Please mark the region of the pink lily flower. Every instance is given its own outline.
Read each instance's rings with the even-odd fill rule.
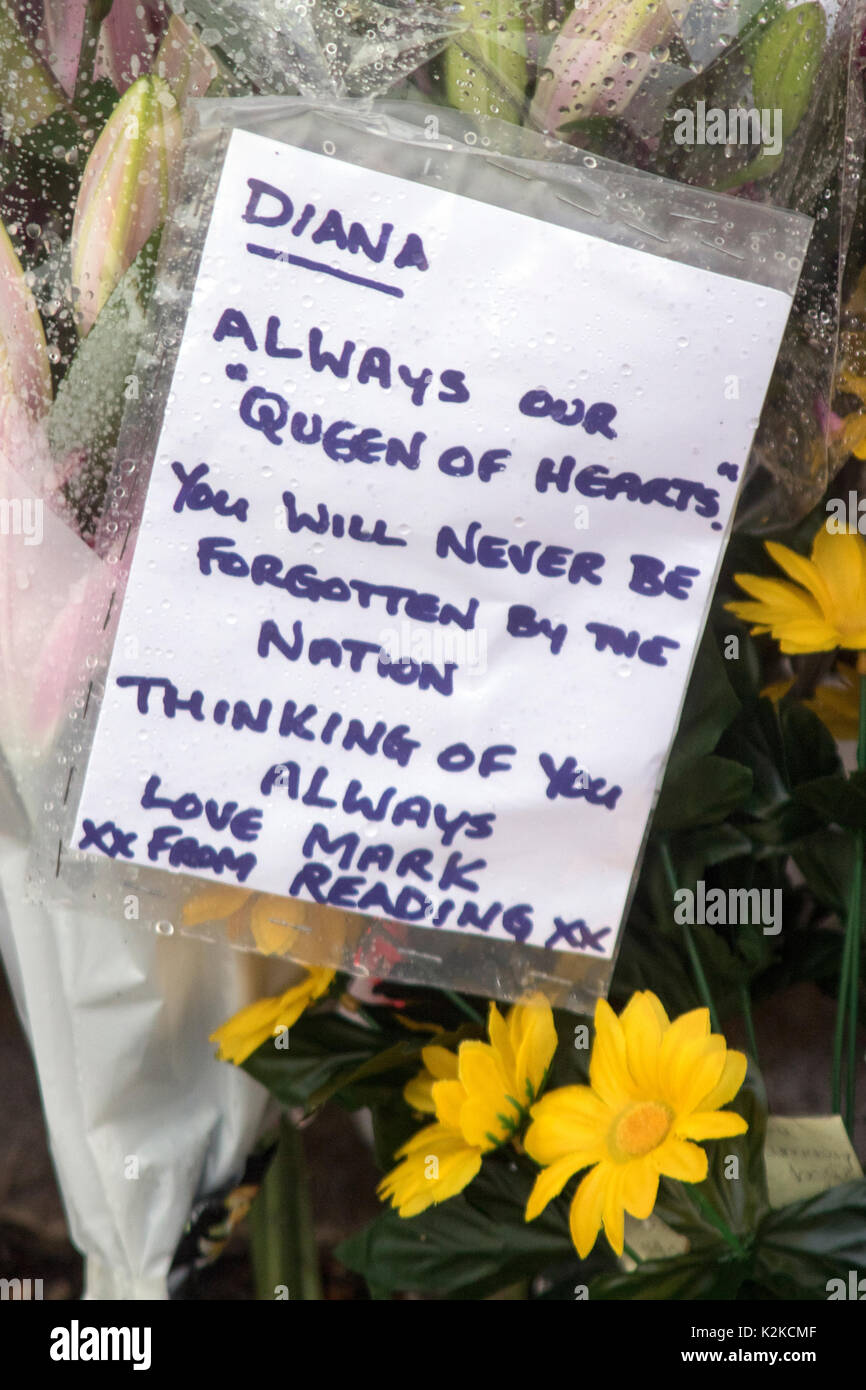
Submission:
[[[180,142],[181,128],[178,103],[165,80],[156,76],[144,76],[134,83],[119,101],[89,156],[76,204],[71,240],[72,287],[78,292],[79,327],[83,336],[89,331],[118,281],[164,218],[168,199],[170,165]]]
[[[42,35],[46,60],[65,94],[69,97],[73,95],[77,78],[87,5],[87,0],[44,0]]]
[[[107,77],[121,94],[140,76],[151,70],[158,47],[169,21],[169,12],[164,0],[114,0],[110,13],[100,26],[99,41],[85,77]],[[73,94],[77,81],[88,0],[44,0],[42,34],[47,59],[58,82],[69,97]]]
[[[107,76],[120,93],[124,93],[139,77],[151,71],[160,42],[169,22],[170,14],[167,4],[162,0],[114,0],[111,10],[101,27],[95,67],[95,77]]]
[[[611,116],[622,114],[638,90],[651,65],[659,60],[650,52],[671,37],[677,26],[664,0],[581,0],[558,34],[540,78],[531,109],[531,120],[536,127],[554,134],[566,123],[591,116]]]
[[[4,226],[0,222],[0,457],[10,460],[27,447],[33,429],[49,409],[52,399],[52,382],[44,331],[35,300],[26,282],[23,270]]]

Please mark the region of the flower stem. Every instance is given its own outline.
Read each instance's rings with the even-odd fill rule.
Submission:
[[[747,1045],[755,1063],[760,1067],[757,1042],[752,1015],[751,1002],[749,990],[746,984],[742,983],[740,987],[740,995],[747,1040]]]
[[[642,1257],[638,1255],[628,1243],[624,1242],[623,1249],[626,1255],[638,1266],[642,1263]]]
[[[851,935],[847,924],[851,918],[851,895],[849,899],[849,908],[843,942],[840,966],[838,999],[834,1033],[834,1042],[832,1066],[832,1094],[831,1101],[833,1113],[841,1113],[842,1065],[845,1037],[846,1012],[848,1000],[850,971],[849,963],[851,942]]]
[[[834,1044],[832,1078],[832,1103],[834,1112],[841,1113],[842,1056],[845,1049],[846,1015],[847,1019],[847,1060],[845,1122],[849,1135],[853,1133],[856,1097],[857,1041],[862,923],[863,867],[866,838],[862,827],[856,830],[854,840],[854,861],[840,973]],[[859,709],[857,771],[866,771],[866,661],[862,652],[858,659]]]
[[[719,1028],[718,1018],[707,979],[693,938],[688,925],[683,923],[683,934],[686,948],[699,994],[709,1012],[712,1031],[717,1032]],[[659,838],[659,845],[663,867],[672,896],[678,891],[677,878],[667,842],[665,838]]]
[[[740,1257],[745,1258],[746,1252],[740,1241],[724,1220],[700,1190],[696,1187],[691,1187],[690,1190],[707,1221],[719,1232],[725,1241]]]
[[[483,1025],[484,1020],[471,1005],[458,994],[447,989],[441,989],[440,991],[457,1009],[474,1022]]]

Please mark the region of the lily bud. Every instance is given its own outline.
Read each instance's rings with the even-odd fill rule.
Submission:
[[[523,117],[528,73],[526,28],[516,0],[463,0],[460,15],[470,26],[451,41],[442,56],[444,93],[449,106],[471,114],[492,115],[519,125]]]
[[[78,296],[79,329],[83,335],[89,331],[118,281],[166,215],[170,164],[180,142],[181,125],[177,101],[166,82],[152,74],[135,81],[118,103],[88,158],[76,205],[71,240],[72,285]]]
[[[649,68],[658,60],[650,52],[670,38],[677,28],[665,0],[589,0],[573,10],[554,43],[538,84],[531,110],[531,121],[538,128],[555,134],[564,124],[592,116],[621,115],[637,92]]]
[[[2,222],[0,222],[0,459],[11,463],[21,454],[38,423],[50,407],[52,396],[52,383],[46,342],[40,316],[33,296],[25,281],[23,270]]]

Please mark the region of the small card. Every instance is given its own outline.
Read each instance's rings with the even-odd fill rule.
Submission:
[[[236,130],[229,144],[168,400],[72,844],[92,854],[429,927],[610,959],[704,621],[739,485],[791,302],[786,293],[622,246],[485,203]]]

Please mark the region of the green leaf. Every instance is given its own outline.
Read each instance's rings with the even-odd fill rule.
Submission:
[[[853,772],[850,777],[834,776],[817,778],[796,788],[795,795],[797,801],[815,811],[827,822],[851,829],[866,829],[866,772]]]
[[[427,1033],[408,1036],[401,1030],[377,1030],[332,1013],[305,1013],[289,1031],[286,1048],[275,1048],[272,1038],[267,1040],[243,1063],[244,1069],[286,1106],[302,1106],[312,1110],[332,1098],[351,1109],[383,1103],[423,1065],[422,1050],[432,1039]],[[478,1037],[478,1028],[468,1023],[452,1033],[437,1034],[434,1041],[443,1046],[455,1049],[465,1037]]]
[[[507,1161],[488,1157],[480,1174],[465,1192],[412,1218],[404,1219],[389,1207],[367,1228],[338,1247],[337,1257],[379,1290],[421,1291],[448,1297],[483,1298],[574,1254],[563,1202],[554,1202],[535,1220],[527,1224],[522,1214],[534,1177],[523,1170],[504,1179],[498,1168],[507,1167]]]
[[[395,1151],[419,1129],[419,1123],[402,1096],[402,1090],[391,1088],[390,1092],[370,1107],[374,1141],[374,1152],[376,1163],[380,1170],[385,1171],[394,1166]]]
[[[118,93],[112,82],[104,76],[94,81],[82,83],[76,90],[74,101],[74,109],[81,114],[91,127],[100,132],[110,116],[119,99]]]
[[[381,1034],[333,1014],[305,1014],[289,1031],[286,1050],[276,1050],[272,1040],[267,1040],[243,1064],[243,1069],[263,1085],[285,1106],[307,1106],[312,1095],[339,1074],[359,1067],[382,1050],[383,1039]]]
[[[827,1286],[829,1279],[842,1279],[846,1286],[851,1270],[858,1280],[866,1274],[866,1179],[861,1178],[832,1188],[812,1198],[783,1207],[766,1215],[759,1228],[756,1252],[756,1277],[771,1286],[780,1298],[826,1300],[830,1291]]]
[[[747,801],[752,788],[752,773],[750,769],[732,760],[710,755],[668,770],[652,824],[653,833],[659,834],[683,828],[710,824],[724,820]]]
[[[689,887],[705,875],[705,869],[751,855],[752,843],[749,836],[730,824],[722,822],[711,826],[683,830],[671,836],[670,851],[677,870],[678,883],[680,887]]]
[[[691,677],[672,755],[671,762],[688,762],[714,751],[721,735],[736,717],[740,709],[740,703],[731,685],[728,674],[729,663],[722,658],[714,635],[707,631],[700,646]]]
[[[689,1253],[676,1257],[643,1262],[631,1273],[602,1274],[589,1284],[589,1301],[631,1300],[635,1301],[654,1300],[731,1300],[735,1298],[742,1284],[751,1275],[751,1259],[740,1260],[730,1252],[710,1258],[706,1253]]]
[[[824,722],[801,702],[788,698],[780,707],[779,714],[789,785],[794,788],[803,783],[821,777],[838,775],[843,769],[836,742]]]
[[[402,1074],[399,1080],[391,1080],[391,1089],[396,1084],[402,1087],[403,1081],[423,1065],[422,1049],[433,1040],[428,1036],[416,1036],[412,1038],[402,1038],[391,1046],[382,1048],[381,1035],[379,1039],[380,1050],[359,1064],[350,1064],[316,1089],[309,1097],[309,1106],[316,1107],[335,1097],[353,1105],[366,1103],[360,1091],[360,1083],[385,1074],[398,1072]],[[465,1037],[477,1037],[478,1028],[468,1024],[452,1033],[435,1035],[435,1043],[454,1051]]]
[[[126,399],[125,392],[144,334],[147,310],[152,293],[160,230],[155,231],[113,291],[87,337],[83,339],[55,397],[47,422],[48,443],[57,459],[82,451],[87,460],[69,498],[83,524],[100,510],[102,493],[116,442]]]
[[[823,50],[826,31],[826,21],[822,7],[816,0],[780,14],[765,30],[755,49],[752,74],[754,105],[760,110],[781,111],[783,147],[777,152],[763,151],[756,159],[730,177],[719,181],[715,187],[724,191],[732,191],[750,182],[767,177],[777,169],[785,157],[784,145],[795,132],[808,108]]]
[[[308,1179],[300,1135],[287,1116],[282,1116],[277,1148],[249,1214],[252,1262],[258,1299],[272,1301],[281,1285],[288,1291],[289,1300],[318,1301],[322,1298]]]
[[[785,747],[778,710],[769,699],[758,699],[745,709],[725,735],[720,746],[720,753],[749,767],[753,775],[753,785],[747,808],[751,815],[762,817],[779,807],[788,804],[790,792],[785,760]]]
[[[814,2],[800,5],[779,15],[765,30],[755,50],[752,78],[755,105],[760,109],[781,110],[784,140],[790,139],[808,107],[826,36],[826,21],[821,4]]]
[[[809,887],[819,900],[841,915],[847,912],[855,855],[854,839],[850,834],[828,826],[806,837],[793,847],[792,856]]]

